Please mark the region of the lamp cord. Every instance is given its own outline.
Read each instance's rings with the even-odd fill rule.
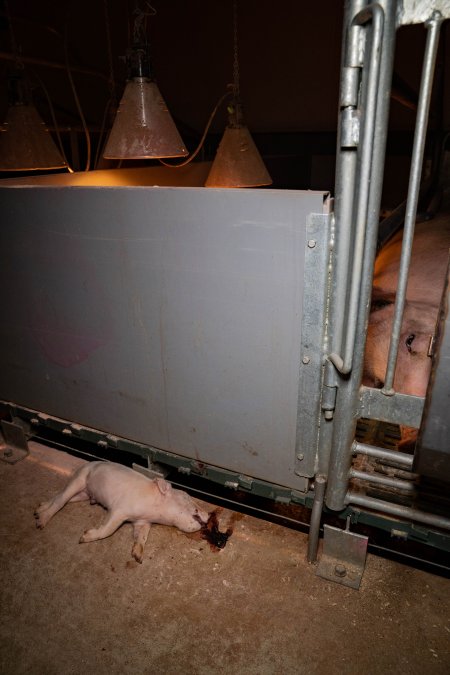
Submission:
[[[104,110],[97,146],[94,164],[94,168],[97,168],[104,145],[103,139],[105,131],[107,118],[112,106],[116,100],[116,86],[114,72],[112,45],[108,7],[108,0],[104,0],[103,5],[104,9],[105,25],[107,48],[109,71],[108,88],[109,86],[109,96]]]
[[[209,118],[203,134],[197,147],[190,157],[182,162],[178,164],[171,164],[159,158],[159,162],[165,166],[172,168],[179,168],[183,167],[187,165],[197,156],[201,149],[212,122],[220,106],[224,100],[232,95],[232,91],[229,90],[220,97],[213,110]],[[230,89],[232,88],[232,85],[229,85]]]
[[[69,173],[74,173],[74,172],[67,159],[62,142],[62,141],[54,110],[54,108],[46,86],[43,81],[38,74],[34,71],[32,71],[34,76],[38,82],[44,93],[46,97],[52,119],[56,135],[58,142],[60,152],[67,166]]]
[[[115,90],[116,86],[115,84],[114,69],[112,47],[112,43],[111,36],[109,15],[108,8],[108,0],[104,0],[104,8],[105,24],[107,47],[108,58],[109,72],[109,78],[108,82],[110,95],[110,98],[113,99],[115,95]]]
[[[86,150],[87,154],[86,159],[85,171],[88,172],[90,168],[91,156],[91,141],[89,132],[79,99],[76,89],[71,70],[69,61],[68,44],[68,26],[69,24],[70,0],[69,1],[67,7],[66,18],[64,30],[64,53],[66,69],[76,105],[83,128],[86,140]]]
[[[10,11],[9,4],[9,0],[4,0],[4,4],[8,21],[11,47],[11,51],[14,57],[14,59],[17,69],[23,69],[24,67],[22,60],[20,58],[16,40],[12,21]]]
[[[238,47],[238,36],[237,13],[237,0],[233,0],[233,34],[234,44],[233,67],[233,89],[234,97],[239,100],[240,96],[240,74],[239,70]]]

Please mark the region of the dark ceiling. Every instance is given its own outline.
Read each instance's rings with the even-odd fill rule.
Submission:
[[[290,165],[303,144],[311,155],[310,145],[315,144],[318,154],[334,154],[339,78],[343,1],[331,0],[312,2],[293,0],[237,0],[238,37],[241,93],[248,125],[264,154]],[[11,15],[15,42],[33,83],[35,102],[45,121],[50,124],[51,119],[45,94],[40,82],[44,83],[53,104],[59,127],[80,129],[81,125],[67,71],[66,54],[82,109],[94,137],[101,127],[104,111],[111,94],[111,72],[107,34],[111,37],[112,69],[117,97],[122,93],[126,75],[124,57],[132,31],[135,0],[0,0],[0,112],[3,119],[7,106],[6,78],[14,63],[7,14]],[[153,7],[157,12],[146,20],[156,81],[189,148],[195,145],[214,106],[233,76],[233,0],[140,0],[141,7]],[[424,26],[412,26],[399,30],[395,70],[405,91],[417,92],[425,37]],[[443,27],[439,59],[439,72],[444,85],[438,92],[433,114],[433,127],[450,129],[450,96],[443,93],[450,90],[450,54],[449,21]],[[394,100],[391,107],[391,130],[399,135],[410,134],[414,123],[415,113]],[[226,114],[222,106],[210,130],[218,136],[224,127]],[[299,176],[297,185],[291,180],[281,181],[281,187],[304,187]]]
[[[278,4],[261,0],[239,0],[238,5],[238,36],[241,90],[249,124],[254,131],[271,132],[310,130],[333,130],[336,123],[336,103],[341,35],[341,3],[334,0],[321,3],[321,12],[314,3],[283,0]],[[134,0],[73,0],[56,2],[51,0],[8,0],[17,45],[25,59],[45,60],[49,65],[26,64],[44,79],[54,103],[63,114],[62,122],[78,120],[65,66],[64,37],[66,30],[69,58],[79,96],[90,124],[98,124],[109,93],[108,79],[110,70],[105,12],[106,5],[111,42],[114,77],[120,94],[126,74],[123,59],[133,27]],[[200,132],[219,97],[225,90],[233,75],[233,33],[232,0],[151,0],[157,14],[148,17],[147,25],[155,76],[162,93],[175,117],[188,127]],[[5,18],[2,25],[2,51],[12,51]],[[3,79],[10,63],[2,61]],[[79,67],[96,71],[91,74],[78,72]],[[223,125],[220,115],[216,129]]]

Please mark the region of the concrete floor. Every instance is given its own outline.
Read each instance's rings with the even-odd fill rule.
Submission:
[[[70,472],[81,460],[32,443],[30,457],[13,466],[0,462],[1,575],[0,672],[4,674],[72,675],[150,673],[207,675],[215,673],[259,675],[375,673],[444,674],[450,673],[450,581],[370,555],[359,592],[316,578],[314,568],[305,562],[307,536],[248,516],[237,517],[225,509],[220,516],[221,528],[234,519],[234,532],[223,552],[213,553],[206,542],[184,535],[169,527],[153,526],[141,566],[131,559],[131,526],[126,524],[109,539],[79,546],[79,534],[102,519],[103,510],[86,502],[67,505],[41,532],[35,528],[33,509],[61,488]]]

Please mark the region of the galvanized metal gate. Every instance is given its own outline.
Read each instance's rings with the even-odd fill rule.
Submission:
[[[328,509],[340,511],[350,504],[352,512],[359,510],[388,514],[414,524],[421,523],[438,529],[434,534],[440,539],[439,528],[449,531],[450,520],[441,514],[422,511],[398,500],[415,491],[411,471],[414,465],[414,455],[359,443],[355,439],[356,422],[360,416],[419,427],[425,399],[395,393],[393,386],[395,366],[398,351],[421,176],[428,116],[440,27],[450,10],[448,3],[381,2],[376,4],[355,0],[346,3],[341,71],[339,130],[335,195],[335,251],[333,271],[333,295],[330,307],[329,338],[325,380],[326,404],[320,435],[324,470],[320,488],[316,493],[316,516],[310,541],[310,559],[315,559],[320,508],[323,499]],[[403,24],[424,22],[428,32],[424,58],[404,227],[402,254],[388,362],[382,390],[361,387],[363,363],[379,218],[396,29]],[[325,530],[325,555],[318,570],[326,577],[357,586],[364,561],[362,542],[352,543],[348,527],[346,531]],[[352,457],[363,454],[397,467],[397,476],[368,473],[352,468]],[[383,487],[390,492],[387,498],[375,498],[350,487],[350,480],[354,479]],[[392,526],[397,536],[408,537],[408,526],[401,522]],[[341,575],[340,557],[347,561],[346,573]],[[447,442],[449,446],[447,419],[440,422],[447,431]],[[441,357],[440,368],[446,368]]]

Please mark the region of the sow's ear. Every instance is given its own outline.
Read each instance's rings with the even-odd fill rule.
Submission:
[[[156,477],[155,482],[160,492],[164,495],[168,493],[172,488],[171,484],[165,480],[161,478],[157,478]]]

